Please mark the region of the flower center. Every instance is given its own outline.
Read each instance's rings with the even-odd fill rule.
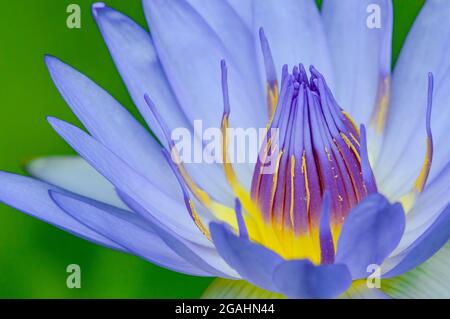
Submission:
[[[322,207],[325,192],[329,192],[330,206],[330,223],[333,241],[336,242],[343,222],[350,209],[370,193],[376,191],[375,181],[370,171],[365,174],[361,157],[361,149],[360,132],[348,115],[337,105],[323,77],[314,67],[310,67],[311,75],[309,79],[302,64],[293,68],[292,74],[288,72],[287,66],[283,67],[282,79],[277,106],[270,122],[266,140],[261,150],[260,159],[256,165],[253,177],[251,192],[252,199],[257,203],[263,218],[279,234],[292,232],[295,237],[311,238],[310,246],[317,246],[319,242],[319,230]],[[275,162],[268,163],[268,158]],[[267,169],[268,164],[274,169]]]

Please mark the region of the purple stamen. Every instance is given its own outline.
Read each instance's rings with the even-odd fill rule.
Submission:
[[[264,60],[264,63],[267,81],[270,86],[273,87],[276,85],[277,79],[276,71],[269,43],[265,35],[264,30],[263,28],[259,28],[259,33],[261,48]]]
[[[265,220],[282,230],[291,229],[297,234],[318,235],[320,226],[321,206],[325,190],[329,193],[330,219],[331,223],[340,227],[348,212],[370,192],[375,191],[376,187],[368,160],[365,137],[360,143],[359,133],[351,121],[343,112],[332,95],[323,76],[312,65],[309,69],[311,74],[308,78],[305,67],[301,64],[294,67],[290,75],[286,67],[283,68],[281,89],[277,106],[269,128],[278,130],[278,142],[272,141],[271,149],[279,150],[278,166],[275,172],[268,174],[261,173],[261,166],[265,163],[257,162],[252,183],[252,197],[258,203]],[[269,151],[263,146],[262,153]],[[260,159],[265,157],[261,154]]]
[[[235,208],[236,216],[239,232],[239,236],[242,238],[247,239],[249,238],[248,233],[248,232],[242,212],[241,202],[236,197],[235,204]]]
[[[325,191],[323,198],[322,205],[320,220],[320,226],[319,233],[321,253],[321,264],[331,264],[334,262],[335,252],[334,248],[333,239],[330,226],[330,199],[329,192]]]

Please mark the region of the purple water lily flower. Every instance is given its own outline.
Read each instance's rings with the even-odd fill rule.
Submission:
[[[450,1],[428,0],[409,34],[391,78],[392,5],[390,0],[344,1],[324,0],[320,13],[313,0],[256,1],[144,0],[143,4],[151,35],[124,15],[100,3],[93,4],[93,14],[118,69],[138,109],[161,144],[110,95],[84,75],[54,57],[47,56],[45,61],[56,87],[88,132],[55,118],[48,118],[53,128],[82,157],[52,157],[35,160],[27,166],[32,178],[0,172],[0,201],[90,241],[143,258],[162,267],[190,275],[219,277],[205,293],[205,297],[221,298],[248,297],[333,298],[450,297],[449,255],[450,213],[450,150],[446,144],[450,97],[447,49],[450,39]],[[206,127],[277,128],[277,139],[268,133],[257,163],[236,167],[228,161],[226,133],[222,142],[224,163],[202,164],[173,162],[177,151],[169,133],[176,128],[192,128],[192,122],[200,118]],[[378,6],[381,19],[378,27],[367,26],[368,6]],[[276,149],[276,170],[263,174],[264,158]],[[382,286],[374,284],[379,276]]]

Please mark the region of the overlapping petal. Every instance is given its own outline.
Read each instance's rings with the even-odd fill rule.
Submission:
[[[132,20],[123,14],[108,7],[102,3],[95,3],[92,8],[94,17],[121,76],[134,102],[150,127],[160,140],[164,140],[163,135],[144,100],[144,94],[149,94],[157,106],[159,111],[166,121],[170,129],[178,127],[191,127],[183,113],[176,98],[173,94],[162,67],[150,36],[145,30]]]
[[[382,263],[396,247],[402,237],[405,225],[405,216],[401,205],[399,203],[392,205],[382,196],[378,194],[372,194],[367,197],[350,212],[345,221],[337,245],[336,263],[342,263],[347,265],[354,279],[366,278],[368,274],[367,267],[373,264],[381,266]]]
[[[253,32],[258,32],[259,28],[264,28],[265,33],[270,43],[275,64],[275,69],[278,73],[278,79],[280,84],[281,71],[284,64],[288,64],[291,67],[302,63],[307,66],[314,65],[325,77],[330,88],[334,90],[333,72],[326,38],[319,12],[314,0],[297,1],[295,0],[286,0],[281,2],[276,0],[266,0],[253,3],[254,19]]]
[[[104,246],[123,251],[127,251],[124,247],[97,233],[66,214],[51,199],[48,191],[55,190],[62,192],[64,191],[57,187],[31,178],[0,171],[0,202],[4,203],[36,218],[44,221],[79,237]]]
[[[144,9],[159,57],[172,88],[183,110],[190,120],[202,119],[204,127],[219,127],[222,113],[222,98],[220,78],[220,62],[222,58],[226,60],[230,70],[230,98],[233,109],[233,114],[230,119],[232,127],[265,127],[267,119],[264,94],[254,56],[254,48],[251,34],[248,28],[235,11],[224,1],[215,0],[211,1],[185,0],[177,1],[143,0]]]
[[[175,252],[160,238],[155,229],[141,217],[134,213],[122,211],[114,208],[99,204],[91,200],[85,199],[78,197],[65,195],[57,192],[51,192],[50,195],[57,205],[68,214],[81,223],[126,248],[132,253],[161,266],[180,272],[195,275],[208,276],[217,275],[212,268],[205,264],[192,264],[182,258]]]
[[[165,183],[161,183],[160,188],[168,194],[176,195],[177,185],[160,151],[161,147],[127,110],[120,105],[114,98],[88,78],[68,65],[53,57],[47,56],[46,63],[55,85],[70,107],[93,137],[105,146],[148,180],[155,182],[165,180]]]
[[[74,193],[123,209],[129,209],[120,199],[117,195],[113,185],[102,176],[84,160],[78,156],[53,156],[35,159],[26,165],[26,170],[31,176]]]
[[[81,130],[69,124],[62,121],[50,118],[49,121],[58,133],[91,165],[113,184],[117,188],[128,195],[143,206],[149,209],[153,215],[170,229],[174,231],[184,238],[206,245],[210,245],[209,241],[205,238],[192,221],[187,213],[184,205],[181,200],[182,196],[180,191],[180,201],[168,196],[159,188],[157,184],[151,182],[136,172],[135,170],[96,140]],[[179,190],[178,184],[175,189]]]
[[[433,100],[433,109],[431,119],[431,127],[435,145],[445,145],[448,134],[447,126],[450,115],[450,110],[447,106],[450,99],[450,71],[450,62],[447,56],[447,51],[450,41],[450,26],[448,22],[450,17],[450,2],[445,0],[434,0],[426,2],[408,35],[398,60],[393,74],[391,103],[389,107],[386,130],[382,150],[374,168],[378,183],[383,193],[391,194],[397,198],[409,190],[420,170],[425,154],[425,144],[426,140],[425,121],[427,94],[427,73],[432,71],[436,85]],[[429,181],[438,176],[442,169],[448,162],[450,154],[450,149],[446,147],[435,147]]]
[[[382,280],[382,284],[381,289],[386,293],[396,298],[412,298],[416,299],[423,298],[450,298],[450,276],[447,274],[450,267],[450,245],[447,244],[435,255],[427,261],[413,270],[397,277]]]
[[[322,17],[332,60],[335,80],[335,87],[333,92],[338,102],[352,117],[356,123],[368,125],[377,103],[379,90],[390,75],[391,63],[391,48],[393,17],[391,0],[377,0],[345,1],[325,0],[322,5]]]

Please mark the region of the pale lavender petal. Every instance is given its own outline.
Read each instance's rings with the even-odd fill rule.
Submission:
[[[210,228],[212,239],[218,252],[227,263],[238,272],[243,279],[264,289],[275,291],[275,287],[272,280],[272,275],[276,265],[284,260],[279,255],[263,246],[251,242],[245,238],[239,237],[233,234],[227,225],[216,223],[211,223]]]
[[[29,174],[36,178],[74,193],[123,209],[129,209],[120,199],[117,195],[113,185],[109,182],[84,160],[78,156],[50,156],[36,159],[27,164],[25,168]]]
[[[450,198],[448,195],[450,191],[450,163],[441,173],[440,175],[433,180],[417,198],[413,206],[406,216],[406,225],[404,234],[399,244],[392,254],[392,256],[398,255],[407,248],[423,234],[436,220],[442,212],[450,203]]]
[[[350,212],[345,221],[338,242],[335,262],[346,264],[351,272],[353,280],[368,277],[367,267],[372,264],[381,265],[384,260],[392,252],[399,242],[404,231],[405,219],[405,215],[401,205],[397,203],[392,205],[382,196],[378,194],[372,194],[367,197]]]
[[[430,182],[439,175],[441,171],[449,161],[450,155],[450,148],[440,146],[448,143],[448,123],[450,119],[450,109],[448,105],[450,101],[450,61],[448,57],[448,49],[450,42],[450,2],[445,0],[435,0],[426,2],[409,33],[395,67],[393,76],[391,104],[389,110],[384,142],[379,158],[376,163],[377,180],[382,184],[385,191],[390,193],[403,194],[410,189],[419,173],[425,156],[426,130],[425,116],[427,108],[427,76],[430,71],[434,74],[435,90],[433,96],[433,109],[431,119],[431,126],[435,147],[433,158],[433,162],[428,180]]]
[[[80,223],[68,215],[57,206],[51,199],[49,195],[49,190],[57,190],[62,191],[57,187],[31,178],[0,171],[0,202],[8,205],[29,215],[44,221],[77,236],[87,240],[104,246],[123,251],[126,251],[126,249]]]
[[[152,217],[150,212],[126,194],[119,192],[120,197],[135,211],[140,213],[142,216],[146,214],[151,216],[148,220],[154,230],[168,246],[172,248],[179,256],[206,271],[216,276],[227,278],[239,278],[239,275],[224,261],[213,247],[206,247],[195,244],[182,238],[177,234],[169,229],[158,220]]]
[[[165,118],[170,129],[178,127],[189,127],[193,124],[189,124],[175,97],[172,92],[159,60],[150,35],[141,27],[127,16],[106,6],[102,3],[95,3],[92,8],[94,17],[116,65],[121,75],[134,102],[150,127],[160,140],[163,140],[162,132],[149,110],[144,100],[144,94],[149,94],[155,102],[162,116]]]
[[[248,28],[233,9],[224,1],[215,0],[209,1],[188,0],[175,1],[153,0],[143,0],[145,13],[158,54],[171,86],[188,118],[192,121],[198,119],[202,119],[204,127],[219,127],[222,113],[220,61],[225,58],[230,69],[230,97],[233,110],[230,119],[232,127],[265,127],[267,120],[266,105],[264,93],[255,59],[255,49],[252,36]]]
[[[446,299],[450,299],[450,277],[448,274],[450,267],[450,245],[448,244],[441,249],[430,259],[413,270],[396,277],[382,280],[381,290],[398,299],[435,299],[439,298]]]
[[[263,28],[270,43],[272,50],[274,60],[280,83],[282,66],[287,63],[291,68],[301,63],[307,67],[312,64],[323,73],[330,87],[334,90],[333,72],[327,42],[318,8],[313,0],[302,0],[304,1],[290,0],[281,1],[275,0],[267,0],[254,2],[254,16],[253,27],[256,35],[260,27]],[[255,43],[259,46],[259,39],[255,39]],[[264,59],[260,56],[261,64]]]
[[[151,181],[159,184],[159,188],[168,194],[178,196],[179,194],[176,182],[165,163],[160,151],[160,146],[152,137],[114,98],[88,78],[68,65],[53,57],[46,56],[46,63],[53,80],[58,89],[68,104],[92,136],[100,142],[129,165],[141,175]]]
[[[151,182],[139,174],[123,161],[100,143],[81,130],[67,123],[50,117],[49,121],[53,127],[83,158],[106,178],[118,189],[125,193],[150,211],[153,216],[179,235],[185,238],[201,244],[211,246],[211,244],[198,229],[192,221],[182,201],[182,196],[180,193],[180,200],[175,200],[167,195],[159,189],[159,185]],[[177,190],[180,190],[177,184]]]
[[[347,267],[342,264],[335,264],[314,266],[309,260],[294,260],[283,262],[276,267],[273,276],[273,280],[278,290],[283,294],[291,298],[306,299],[320,298],[321,299],[337,297],[346,290],[351,285],[352,279],[351,275]]]
[[[75,196],[65,195],[58,192],[51,192],[50,195],[56,204],[68,214],[81,223],[119,244],[125,247],[132,253],[160,266],[179,272],[195,275],[207,276],[211,274],[192,264],[184,260],[171,250],[155,232],[150,225],[134,213],[124,211],[103,205],[100,205],[94,201]]]
[[[415,268],[435,254],[437,251],[447,243],[450,237],[450,204],[439,216],[435,222],[409,247],[400,254],[389,259],[384,266],[390,270],[383,275],[387,278],[397,276]],[[394,268],[391,264],[395,264]]]
[[[339,104],[349,113],[356,123],[368,126],[373,111],[376,105],[379,85],[383,85],[384,80],[390,75],[391,67],[391,50],[393,15],[391,0],[369,0],[347,1],[324,0],[322,6],[322,14],[324,26],[327,37],[334,69],[335,83],[335,88],[333,92]],[[373,23],[378,21],[372,21],[371,14],[375,19],[379,18],[379,25]],[[379,11],[380,17],[376,16]]]

